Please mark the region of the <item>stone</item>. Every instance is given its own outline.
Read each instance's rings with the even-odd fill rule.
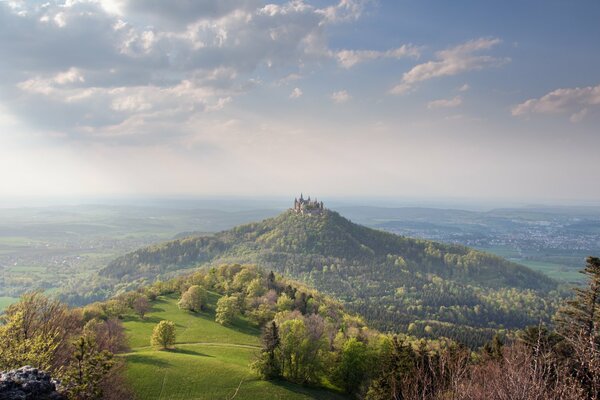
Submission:
[[[0,400],[66,400],[66,398],[57,391],[58,381],[52,379],[49,374],[36,368],[29,366],[25,366],[18,369],[9,371],[4,371],[0,373]]]

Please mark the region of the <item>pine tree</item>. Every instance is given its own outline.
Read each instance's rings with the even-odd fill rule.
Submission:
[[[598,332],[598,325],[600,322],[600,258],[592,257],[588,257],[586,266],[582,273],[588,277],[588,286],[585,288],[575,288],[576,295],[574,299],[568,302],[566,307],[560,312],[558,319],[560,331],[564,336],[582,335],[588,337]]]
[[[402,393],[404,380],[415,370],[416,355],[410,344],[398,338],[398,336],[394,336],[391,341],[389,350],[383,356],[379,363],[380,368],[379,377],[372,381],[365,399],[372,400],[402,399],[406,396]]]
[[[572,362],[571,369],[586,393],[588,399],[600,399],[600,258],[588,257],[586,267],[582,272],[588,277],[588,284],[586,288],[575,288],[576,294],[574,299],[568,302],[566,307],[559,313],[558,320],[560,333],[568,344]]]
[[[497,332],[492,339],[492,340],[486,343],[483,348],[483,352],[486,356],[495,360],[502,360],[503,356],[503,348],[504,344]]]
[[[280,341],[278,325],[273,321],[265,327],[262,337],[262,342],[263,346],[259,373],[266,378],[275,378],[280,376],[280,371],[279,364],[276,358],[275,350],[279,347]]]

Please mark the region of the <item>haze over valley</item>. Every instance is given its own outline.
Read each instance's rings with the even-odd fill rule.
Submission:
[[[600,114],[600,4],[597,0],[563,1],[275,0],[0,0],[0,400],[274,400],[600,400],[600,165],[598,161]]]

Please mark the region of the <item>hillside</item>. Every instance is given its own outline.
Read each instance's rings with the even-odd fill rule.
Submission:
[[[336,393],[323,390],[307,388],[286,382],[261,381],[250,369],[249,364],[260,348],[260,330],[240,316],[231,326],[225,327],[214,322],[214,310],[218,295],[211,292],[207,311],[199,314],[181,310],[177,307],[178,296],[161,296],[152,302],[152,310],[142,319],[132,316],[126,316],[124,324],[129,340],[131,351],[123,356],[126,361],[126,379],[138,399],[230,399],[237,392],[235,399],[273,398],[294,400],[311,399],[340,399],[345,398]],[[170,320],[176,323],[177,331],[175,350],[161,351],[149,347],[153,327],[161,320]]]
[[[447,245],[425,240],[412,239],[356,225],[333,211],[325,210],[322,214],[309,216],[287,211],[274,218],[241,226],[209,236],[188,237],[141,249],[116,259],[100,272],[102,276],[126,281],[167,275],[202,264],[216,264],[228,262],[253,263],[303,281],[344,301],[351,310],[361,313],[378,329],[394,331],[408,331],[416,335],[433,337],[439,335],[451,337],[472,345],[481,344],[492,335],[493,329],[516,328],[548,319],[555,306],[546,294],[557,287],[555,282],[541,274],[498,257],[457,245]]]

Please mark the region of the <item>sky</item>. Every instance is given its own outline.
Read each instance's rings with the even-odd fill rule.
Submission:
[[[294,196],[301,191],[322,197],[333,196],[493,199],[600,202],[600,22],[599,1],[529,0],[486,1],[318,0],[268,2],[259,0],[78,0],[0,1],[0,197],[155,196],[255,195]]]

